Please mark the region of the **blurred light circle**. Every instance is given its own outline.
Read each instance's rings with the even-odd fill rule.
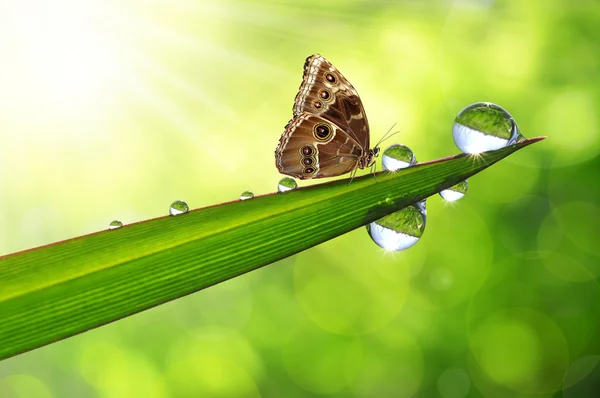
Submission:
[[[0,397],[11,398],[50,398],[53,396],[44,382],[32,375],[26,374],[14,374],[1,379],[0,380]]]
[[[539,230],[540,226],[544,221],[548,214],[552,212],[553,207],[547,198],[541,196],[527,195],[516,198],[504,206],[500,215],[498,224],[497,235],[508,250],[515,254],[531,251],[536,245],[536,236],[535,231]]]
[[[260,396],[256,380],[262,376],[262,362],[246,339],[237,331],[230,329],[218,327],[201,327],[190,331],[172,344],[170,352],[165,362],[167,369],[165,375],[171,393],[176,396],[204,397],[202,396],[251,398]]]
[[[600,169],[600,155],[588,161],[568,167],[554,168],[546,171],[546,184],[547,195],[552,202],[556,204],[561,204],[569,202],[582,202],[591,203],[597,205],[600,201],[600,184],[598,184],[598,177],[597,170]]]
[[[241,332],[233,329],[206,325],[198,327],[194,329],[187,329],[191,333],[186,333],[172,343],[168,357],[168,362],[174,364],[189,357],[192,361],[201,356],[211,356],[217,358],[221,358],[227,361],[233,361],[237,366],[254,379],[258,379],[262,377],[263,371],[262,361],[252,346]]]
[[[467,396],[471,387],[471,381],[467,372],[458,368],[448,368],[439,377],[437,381],[437,386],[442,398],[463,398]]]
[[[538,180],[540,169],[540,163],[539,156],[529,151],[521,151],[509,157],[500,165],[488,169],[485,173],[472,177],[469,181],[469,192],[480,200],[490,203],[509,203],[531,192]],[[513,156],[518,160],[511,162]],[[526,166],[515,162],[526,163]]]
[[[307,323],[297,328],[283,347],[283,361],[286,371],[295,384],[307,391],[318,394],[333,394],[345,388],[347,383],[344,373],[344,367],[348,365],[348,361],[354,361],[348,355],[348,350],[355,338],[330,333],[311,323]]]
[[[500,311],[488,317],[475,328],[470,339],[470,350],[478,366],[471,371],[482,372],[497,385],[511,390],[529,394],[548,394],[559,390],[569,359],[568,346],[560,328],[547,316],[539,312],[526,308],[515,308]]]
[[[250,280],[250,285],[254,310],[243,329],[244,334],[254,345],[269,349],[279,349],[299,322],[304,319],[304,314],[298,303],[293,287],[293,268],[297,256],[289,257],[259,271],[248,274],[246,278]],[[284,329],[275,326],[277,325],[287,325]]]
[[[423,379],[423,357],[420,347],[411,335],[390,327],[368,335],[360,336],[349,349],[346,365],[346,374],[352,392],[359,398],[385,397],[404,398],[413,397],[418,390]]]
[[[563,383],[563,390],[567,390],[579,383],[585,384],[589,384],[589,380],[586,380],[597,368],[600,361],[600,355],[588,355],[572,362],[565,376]],[[563,397],[569,397],[584,396],[582,395],[575,395],[571,392],[563,391]]]
[[[448,268],[444,267],[435,267],[430,273],[430,280],[431,286],[435,289],[440,291],[447,290],[452,287],[453,281],[453,276],[451,272]]]
[[[469,299],[479,288],[486,278],[491,267],[493,250],[490,234],[485,222],[478,213],[471,208],[468,203],[461,203],[447,213],[439,213],[428,226],[421,243],[427,243],[427,255],[423,267],[411,277],[411,287],[409,294],[412,305],[427,310],[453,307]]]
[[[142,355],[127,351],[115,345],[103,341],[87,345],[82,352],[80,360],[80,371],[84,379],[99,390],[104,392],[109,396],[117,398],[125,398],[135,396],[142,396],[150,398],[160,398],[166,395],[163,378],[154,367],[153,363]]]
[[[580,282],[595,280],[600,274],[600,247],[597,243],[600,232],[600,209],[592,204],[586,202],[574,201],[561,204],[545,217],[538,230],[537,239],[538,250],[543,256],[546,267],[554,273],[567,281]]]
[[[553,252],[540,256],[545,267],[552,273],[566,281],[571,282],[581,282],[594,281],[597,277],[591,273],[582,262],[562,254],[559,252]]]
[[[251,315],[253,307],[253,297],[247,281],[243,278],[235,278],[188,296],[180,298],[172,309],[172,315],[178,324],[186,328],[195,328],[202,325],[218,326],[240,328],[246,324]]]
[[[476,98],[479,92],[493,92],[513,96],[523,92],[534,77],[537,69],[536,47],[539,46],[539,35],[535,34],[536,25],[528,23],[515,23],[514,18],[499,18],[488,1],[452,1],[451,9],[447,13],[440,32],[438,76],[443,93],[450,98],[463,97],[483,101],[489,100],[485,98]],[[515,2],[506,5],[505,12],[521,16],[525,21],[532,9]],[[462,107],[472,102],[463,101]],[[478,84],[468,84],[469,80]],[[518,123],[520,118],[516,117]]]
[[[564,229],[559,223],[552,211],[550,211],[545,217],[538,229],[537,238],[537,248],[540,253],[547,253],[555,251],[559,246],[564,236]]]
[[[539,149],[547,151],[546,155],[551,158],[551,167],[562,167],[586,161],[600,154],[600,134],[596,102],[593,96],[594,94],[584,90],[572,90],[555,93],[548,93],[549,102],[541,107],[538,112],[531,130],[542,132],[549,137],[544,148]]]
[[[423,247],[411,249],[401,255],[386,252],[369,242],[369,236],[360,229],[325,243],[305,252],[298,254],[294,270],[294,284],[297,297],[302,308],[311,320],[326,330],[347,335],[355,335],[375,331],[392,320],[404,305],[409,286],[409,270],[411,265],[423,262]]]
[[[535,252],[530,252],[517,255],[508,255],[505,259],[495,263],[492,272],[486,282],[470,301],[467,314],[467,323],[470,336],[491,314],[502,312],[507,308],[527,308],[541,311],[557,325],[568,342],[569,352],[578,353],[586,349],[597,334],[597,329],[600,324],[600,318],[595,316],[600,310],[600,286],[595,280],[576,283],[565,279],[548,269],[546,262],[548,256]],[[538,333],[542,336],[546,332]],[[475,377],[471,374],[475,383]]]
[[[600,209],[592,203],[576,201],[562,204],[555,209],[554,216],[564,231],[565,236],[569,238],[576,246],[590,254],[600,257]]]
[[[166,375],[173,396],[190,397],[221,397],[244,398],[257,398],[261,396],[257,385],[247,372],[237,365],[234,358],[226,358],[212,355],[197,354],[183,358],[179,361],[171,364],[168,369]]]

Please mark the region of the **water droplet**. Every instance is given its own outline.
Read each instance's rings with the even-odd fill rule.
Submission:
[[[426,204],[426,199],[424,199],[419,202],[418,201],[415,205],[420,211],[424,217],[427,215]]]
[[[384,249],[390,251],[398,251],[407,249],[417,243],[421,237],[425,229],[426,220],[425,199],[417,204],[409,206],[367,225],[367,230],[370,236],[375,243]]]
[[[475,154],[491,150],[499,149],[517,142],[523,139],[519,129],[513,117],[504,109],[496,104],[485,102],[481,102],[470,105],[465,108],[457,115],[452,130],[454,142],[463,153]]]
[[[467,179],[447,189],[440,192],[439,193],[442,198],[449,202],[457,201],[462,198],[466,194],[468,186]]]
[[[187,203],[178,199],[171,204],[169,211],[170,215],[174,216],[177,215],[181,214],[186,213],[189,211],[189,207]]]
[[[382,156],[382,164],[384,170],[393,171],[412,166],[417,162],[416,158],[412,150],[407,146],[398,144],[394,144],[385,149]]]
[[[240,200],[244,200],[251,199],[255,196],[254,195],[251,191],[246,191],[242,193],[240,197]]]
[[[111,229],[117,229],[122,227],[123,225],[123,223],[122,222],[118,220],[111,221],[108,228]]]
[[[296,189],[297,188],[297,184],[295,180],[294,179],[289,177],[285,177],[280,180],[278,184],[278,192],[284,192]]]

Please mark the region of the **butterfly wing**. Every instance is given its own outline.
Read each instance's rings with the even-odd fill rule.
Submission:
[[[357,168],[359,159],[369,148],[369,126],[360,97],[348,80],[328,61],[322,56],[316,54],[307,58],[304,67],[303,81],[296,96],[293,109],[294,117],[287,125],[276,150],[276,164],[280,172],[301,179],[331,177],[347,173]],[[317,130],[322,126],[331,132],[330,136]]]
[[[305,59],[303,79],[295,99],[293,110],[295,117],[303,112],[317,115],[329,120],[341,128],[366,150],[370,149],[369,136],[369,126],[362,102],[356,90],[348,80],[326,59],[317,53]]]
[[[359,143],[346,133],[338,126],[329,120],[319,116],[306,113],[301,113],[289,122],[285,129],[275,153],[277,167],[280,172],[300,179],[331,177],[347,173],[355,169],[359,158],[363,152]]]

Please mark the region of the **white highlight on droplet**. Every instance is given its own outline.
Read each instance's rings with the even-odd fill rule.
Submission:
[[[409,248],[418,242],[420,238],[398,232],[380,225],[374,222],[369,225],[369,233],[373,241],[382,248],[389,251],[397,251],[404,250]]]
[[[455,122],[452,128],[453,138],[456,145],[463,153],[474,154],[478,154],[482,152],[499,149],[507,146],[509,140],[485,134],[479,131]]]
[[[448,189],[440,192],[440,196],[444,199],[449,202],[452,202],[460,199],[464,197],[465,195],[464,193],[455,191],[450,189]]]

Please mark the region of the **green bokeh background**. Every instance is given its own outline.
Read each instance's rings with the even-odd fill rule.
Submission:
[[[591,0],[335,1],[147,1],[1,0],[0,15],[0,255],[107,228],[113,218],[128,223],[164,215],[173,199],[185,199],[192,209],[237,198],[246,189],[258,194],[275,191],[279,177],[272,154],[290,114],[306,56],[318,52],[333,62],[360,92],[371,124],[372,138],[376,142],[394,123],[401,132],[390,140],[411,146],[420,162],[458,153],[451,136],[452,119],[464,106],[479,101],[492,101],[511,111],[526,138],[546,134],[549,139],[514,155],[469,180],[469,193],[453,206],[436,197],[429,198],[427,227],[421,241],[405,252],[387,253],[371,242],[363,228],[275,264],[176,301],[52,345],[0,362],[0,397],[516,397],[590,397],[600,391],[600,237],[600,119],[600,2]]]

